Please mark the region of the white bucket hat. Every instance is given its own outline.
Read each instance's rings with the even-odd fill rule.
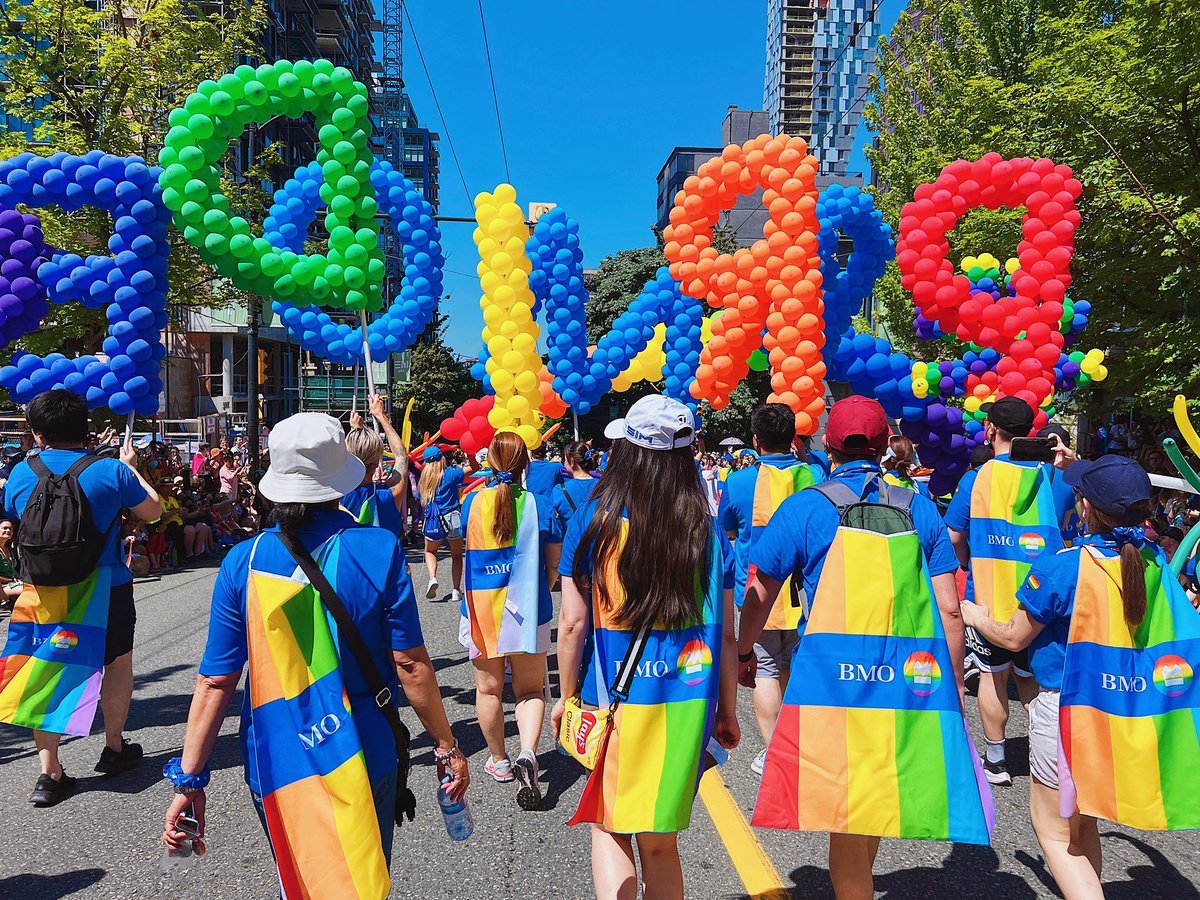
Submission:
[[[345,436],[341,423],[332,417],[321,413],[299,413],[280,422],[269,434],[270,467],[258,486],[263,496],[275,503],[316,503],[341,498],[361,484],[365,474],[364,463],[346,449]]]

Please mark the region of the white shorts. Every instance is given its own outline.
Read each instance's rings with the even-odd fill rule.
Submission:
[[[1029,708],[1029,758],[1030,774],[1044,785],[1057,789],[1059,784],[1058,765],[1060,742],[1059,713],[1060,695],[1058,691],[1043,690],[1032,701]]]

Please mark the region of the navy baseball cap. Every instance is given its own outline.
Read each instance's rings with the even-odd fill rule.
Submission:
[[[1149,476],[1137,462],[1129,458],[1110,454],[1095,460],[1079,460],[1065,470],[1065,480],[1068,485],[1079,490],[1090,503],[1106,515],[1123,517],[1135,503],[1150,501],[1152,488]]]

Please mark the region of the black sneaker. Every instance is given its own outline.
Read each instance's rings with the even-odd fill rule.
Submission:
[[[982,763],[985,776],[989,783],[996,786],[1011,786],[1013,782],[1005,761],[994,764],[987,761],[986,757],[982,757]]]
[[[39,776],[29,799],[32,805],[39,808],[52,807],[75,792],[78,780],[70,776],[63,770],[60,779],[56,780],[46,773]]]
[[[106,745],[98,762],[95,767],[95,771],[108,775],[116,775],[132,769],[139,765],[143,757],[143,750],[141,746],[122,737],[122,748],[120,752],[114,751]]]
[[[527,751],[521,753],[513,764],[513,771],[520,785],[517,795],[517,801],[520,808],[527,811],[540,810],[542,805],[542,796],[538,780],[538,768],[536,757],[531,753]]]

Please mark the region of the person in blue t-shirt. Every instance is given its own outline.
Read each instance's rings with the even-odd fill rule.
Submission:
[[[395,458],[395,465],[386,483],[376,481],[376,474],[382,459],[383,443],[378,434],[365,428],[363,418],[357,411],[351,413],[351,430],[346,438],[347,449],[364,463],[365,471],[362,483],[342,499],[343,506],[359,523],[379,526],[393,533],[399,541],[403,537],[408,485],[408,456],[402,440],[386,414],[381,395],[371,395],[368,399],[369,411],[387,437],[389,446]]]
[[[984,437],[996,452],[993,459],[964,474],[945,514],[945,520],[961,564],[969,569],[965,598],[969,601],[975,601],[974,569],[980,565],[980,558],[990,559],[995,554],[969,546],[974,503],[976,515],[988,507],[988,519],[1001,523],[1000,528],[1017,520],[1016,510],[990,508],[992,493],[980,492],[981,497],[974,497],[976,484],[981,473],[998,466],[1043,467],[1050,479],[1049,484],[1056,525],[1061,533],[1067,528],[1074,515],[1074,493],[1052,466],[1036,462],[1014,461],[1010,455],[1013,437],[1029,435],[1033,425],[1035,411],[1018,397],[1004,397],[985,407]],[[1020,700],[1027,705],[1037,693],[1037,685],[1030,670],[1027,652],[1015,653],[994,646],[971,628],[966,633],[969,659],[980,671],[979,708],[985,742],[984,771],[990,783],[1001,787],[1013,784],[1006,762],[1005,741],[1009,713],[1008,682],[1015,675]]]
[[[462,467],[449,465],[444,453],[438,446],[431,446],[422,453],[424,465],[418,483],[418,496],[424,506],[425,518],[423,529],[425,544],[424,556],[429,578],[426,599],[439,599],[439,584],[437,576],[437,556],[443,540],[449,545],[451,556],[452,591],[449,599],[457,604],[461,599],[463,567],[463,540],[460,493],[466,476]]]
[[[915,491],[928,498],[932,498],[927,484],[912,477],[912,471],[916,466],[916,455],[914,443],[904,435],[892,435],[889,439],[889,446],[882,461],[882,466],[885,473],[884,478],[887,483]]]
[[[826,559],[840,525],[838,508],[817,489],[805,489],[785,500],[753,547],[749,563],[755,569],[742,610],[738,636],[739,684],[753,688],[757,659],[754,649],[785,579],[800,576],[807,596],[814,599]],[[879,462],[886,448],[889,429],[883,409],[877,402],[857,395],[838,401],[828,414],[823,441],[833,467],[829,480],[842,482],[861,497],[876,502],[883,474]],[[963,633],[954,574],[958,567],[953,548],[934,503],[921,495],[913,496],[910,511],[947,639],[960,698],[962,694]],[[829,868],[837,897],[873,897],[872,869],[880,838],[860,835],[829,834]],[[864,559],[861,564],[868,567],[878,561]]]
[[[525,474],[525,489],[549,501],[553,501],[553,494],[556,488],[563,483],[563,466],[559,463],[546,460],[547,449],[544,443],[530,452],[531,459]]]
[[[721,526],[734,542],[736,579],[734,599],[740,611],[748,584],[752,546],[780,505],[797,490],[826,479],[818,465],[801,462],[791,450],[795,435],[795,414],[785,404],[767,404],[754,411],[751,418],[752,440],[757,459],[756,465],[732,472],[728,477],[720,494],[719,519]],[[752,699],[757,723],[764,745],[751,764],[752,772],[761,776],[771,735],[778,717],[790,671],[791,659],[799,638],[796,628],[800,615],[789,595],[777,600],[771,619],[753,648],[759,660]],[[764,472],[764,468],[786,472],[791,478],[783,478]],[[767,478],[780,478],[779,491]]]
[[[593,474],[595,468],[597,455],[586,442],[574,441],[566,446],[563,453],[563,465],[569,476],[550,495],[563,532],[576,512],[589,501],[598,480]]]
[[[104,671],[99,702],[103,713],[106,742],[95,770],[110,775],[130,770],[142,760],[142,748],[123,737],[134,685],[132,655],[136,617],[131,573],[121,554],[121,511],[126,508],[143,521],[157,521],[163,513],[159,496],[136,470],[137,454],[131,445],[122,447],[119,459],[96,459],[77,477],[89,507],[95,529],[106,538],[97,566],[108,569],[111,583],[103,660]],[[39,449],[38,459],[53,473],[60,476],[83,458],[94,456],[84,448],[89,429],[86,400],[64,388],[39,394],[27,406],[26,417]],[[35,730],[34,737],[42,770],[29,801],[37,807],[52,806],[73,793],[78,781],[64,772],[58,753],[61,735]],[[28,460],[16,464],[5,487],[4,516],[19,521],[39,481]],[[36,621],[56,621],[39,615]]]
[[[248,616],[253,571],[256,607],[264,595],[258,585],[273,579],[295,581],[298,564],[280,538],[281,531],[294,537],[319,563],[366,645],[381,678],[394,690],[399,685],[434,743],[439,776],[451,775],[447,789],[454,798],[462,798],[470,781],[467,763],[455,740],[443,704],[436,674],[424,644],[411,582],[402,550],[391,532],[358,523],[340,507],[341,498],[363,479],[364,464],[347,451],[341,422],[321,413],[300,413],[280,422],[270,434],[270,467],[260,484],[262,495],[275,504],[276,526],[234,547],[224,559],[213,590],[208,637],[189,714],[182,756],[167,764],[168,778],[190,792],[176,794],[168,809],[163,841],[177,847],[187,836],[176,828],[177,817],[190,806],[203,829],[209,755],[247,662],[250,672],[240,718],[245,777],[261,821],[273,841],[285,839],[291,829],[308,827],[308,820],[267,821],[262,796],[330,763],[340,747],[332,741],[321,741],[321,749],[298,740],[294,728],[274,728],[280,701],[254,705],[255,690],[272,691],[270,677],[259,683],[265,673],[305,666],[304,659],[290,660],[286,643],[253,639],[260,628]],[[329,626],[338,643],[338,665],[354,733],[361,746],[385,855],[390,858],[398,786],[395,738],[343,631]],[[297,621],[322,620],[316,591],[288,602],[306,601],[287,613]],[[305,754],[298,768],[276,764],[268,775],[260,761],[284,762],[297,753]],[[326,886],[334,894],[354,896],[354,885]],[[341,701],[329,716],[346,716]]]

